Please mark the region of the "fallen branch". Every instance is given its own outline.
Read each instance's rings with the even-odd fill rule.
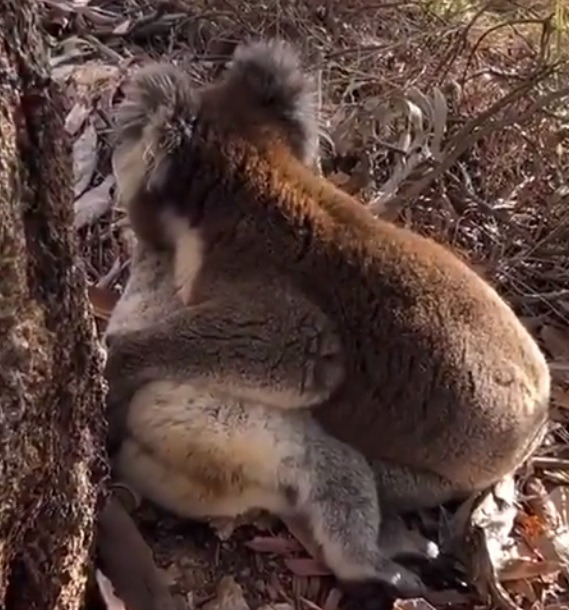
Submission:
[[[154,561],[152,553],[130,515],[115,495],[110,494],[99,516],[97,527],[97,550],[99,557],[101,571],[112,583],[117,597],[121,599],[129,610],[179,610]]]

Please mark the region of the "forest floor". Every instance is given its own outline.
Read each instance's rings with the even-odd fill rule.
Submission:
[[[95,313],[102,328],[128,276],[130,236],[123,212],[114,200],[114,182],[110,166],[112,113],[121,98],[121,85],[132,70],[150,59],[168,59],[185,67],[199,83],[207,82],[226,61],[237,41],[260,34],[285,37],[299,46],[320,84],[323,131],[322,172],[379,214],[450,245],[480,271],[514,307],[548,355],[554,381],[552,430],[538,455],[517,478],[515,490],[500,501],[492,495],[484,499],[481,510],[469,512],[464,579],[456,578],[429,600],[436,607],[567,608],[569,566],[568,501],[569,467],[569,123],[568,8],[559,0],[526,3],[499,1],[483,3],[433,1],[385,2],[362,0],[323,1],[139,0],[44,0],[43,21],[49,33],[52,75],[64,89],[68,105],[66,127],[74,143],[75,221]],[[332,578],[308,555],[283,526],[241,528],[225,542],[207,526],[185,523],[145,506],[138,515],[142,530],[155,552],[157,561],[187,608],[211,608],[212,603],[255,610],[266,603],[283,610],[290,605],[308,610],[333,610],[347,606]],[[509,507],[506,530],[489,526]],[[439,526],[451,513],[442,510],[430,519]],[[398,605],[429,608],[426,600]]]

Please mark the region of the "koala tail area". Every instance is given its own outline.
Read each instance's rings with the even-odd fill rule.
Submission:
[[[316,90],[314,81],[303,69],[300,56],[290,44],[285,41],[274,39],[243,42],[237,46],[228,65],[217,94],[221,93],[227,101],[226,107],[242,121],[244,112],[258,124],[265,123],[267,127],[280,126],[297,156],[304,162],[310,163],[316,158],[320,128],[317,115]]]

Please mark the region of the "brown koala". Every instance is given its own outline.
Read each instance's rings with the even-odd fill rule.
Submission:
[[[188,77],[171,66],[154,67],[137,75],[124,108],[115,163],[118,185],[146,255],[161,258],[169,274],[170,304],[142,323],[110,324],[107,368],[112,395],[127,398],[127,440],[122,443],[119,473],[150,497],[182,514],[192,515],[204,510],[234,514],[251,505],[283,513],[296,511],[305,514],[330,566],[343,580],[383,580],[416,594],[418,582],[386,560],[376,545],[379,506],[364,457],[372,465],[382,509],[401,512],[430,506],[483,489],[515,470],[540,442],[548,419],[550,380],[546,362],[535,342],[496,292],[447,249],[412,232],[376,218],[363,206],[308,167],[316,150],[315,114],[309,101],[311,88],[294,53],[283,43],[259,42],[239,46],[223,78],[194,95]],[[150,455],[162,470],[144,463]],[[209,498],[208,505],[195,506],[201,496]]]

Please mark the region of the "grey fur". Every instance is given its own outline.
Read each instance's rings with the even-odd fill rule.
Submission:
[[[408,538],[403,532],[402,543],[380,551],[379,508],[372,469],[358,452],[324,433],[306,411],[288,411],[238,399],[216,389],[216,384],[196,385],[190,381],[183,383],[152,383],[140,386],[126,410],[113,460],[114,475],[149,499],[183,517],[202,519],[213,516],[235,517],[250,509],[264,509],[284,517],[290,516],[304,520],[322,549],[326,561],[339,578],[348,582],[369,580],[385,584],[403,595],[415,596],[425,592],[419,576],[393,561]],[[173,290],[170,253],[155,251],[147,245],[137,244],[129,282],[109,321],[107,333],[119,340],[122,333],[151,325],[156,320],[181,310],[183,306]],[[206,454],[226,456],[219,462],[204,457],[203,441]],[[414,554],[426,557],[425,548],[415,547]],[[182,454],[174,453],[177,446],[182,447]],[[246,444],[246,451],[234,449]],[[270,453],[263,452],[262,447],[270,448]],[[214,483],[227,477],[224,484]],[[111,400],[115,387],[111,382]],[[244,442],[234,444],[240,436]]]
[[[159,191],[167,180],[172,178],[170,168],[177,151],[181,150],[192,135],[192,127],[198,102],[195,89],[191,85],[190,76],[180,68],[166,62],[156,62],[143,67],[125,86],[123,102],[119,106],[115,116],[115,146],[118,153],[134,144],[142,144],[143,155],[142,162],[145,168],[146,180],[141,186],[149,190]]]
[[[317,156],[319,144],[319,133],[316,100],[316,86],[314,81],[303,69],[299,55],[291,45],[281,40],[259,40],[240,44],[236,49],[225,76],[226,82],[233,83],[248,91],[253,106],[266,109],[273,119],[281,120],[284,126],[283,131],[290,139],[292,147],[300,159],[308,165],[314,164]]]

